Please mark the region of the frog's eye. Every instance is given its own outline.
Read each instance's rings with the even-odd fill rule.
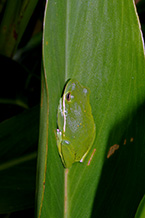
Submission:
[[[66,95],[66,100],[69,102],[71,99],[71,93],[69,91]]]

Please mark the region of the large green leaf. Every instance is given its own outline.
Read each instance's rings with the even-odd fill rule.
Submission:
[[[144,108],[143,104],[145,99],[145,76],[144,51],[140,28],[138,19],[133,1],[113,1],[79,0],[55,1],[49,0],[46,5],[44,24],[43,57],[44,59],[44,74],[42,70],[42,93],[40,130],[38,172],[38,188],[37,217],[94,217],[133,217],[140,201],[144,193],[144,187],[145,179],[143,175],[145,163],[143,155],[145,142],[144,132]],[[96,126],[96,138],[93,146],[86,159],[83,163],[75,163],[68,171],[64,169],[57,151],[56,141],[57,117],[57,107],[66,81],[71,78],[75,78],[84,85],[90,88],[91,93],[90,97],[90,101]],[[108,154],[109,147],[114,148],[115,155]]]

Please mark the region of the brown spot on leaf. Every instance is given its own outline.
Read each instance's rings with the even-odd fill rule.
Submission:
[[[130,142],[133,142],[134,140],[134,138],[132,136],[130,139]]]
[[[126,139],[124,139],[124,143],[122,144],[126,145]]]
[[[96,149],[94,149],[89,160],[87,164],[89,166],[96,151]]]
[[[112,156],[115,152],[115,151],[119,149],[119,145],[118,144],[114,144],[114,145],[110,147],[109,152],[108,150],[107,158],[111,158],[109,157]]]

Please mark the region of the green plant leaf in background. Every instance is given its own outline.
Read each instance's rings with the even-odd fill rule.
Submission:
[[[145,74],[144,49],[136,10],[133,1],[114,1],[78,0],[58,1],[49,0],[46,5],[44,24],[43,55],[44,61],[44,74],[42,70],[41,118],[40,123],[39,156],[38,160],[37,191],[38,198],[37,203],[37,217],[80,217],[109,217],[113,218],[134,217],[138,205],[144,193],[144,188],[145,178],[143,177],[144,167],[144,144],[145,146],[144,126]],[[88,155],[83,163],[76,163],[68,170],[64,170],[62,163],[58,154],[56,143],[57,115],[57,107],[66,81],[73,77],[91,90],[90,101],[92,107],[92,111],[96,126],[96,138],[93,146]],[[111,147],[119,149],[112,155],[108,152]]]
[[[31,1],[27,0],[18,1],[8,0],[2,0],[0,3],[0,15],[1,19],[0,24],[0,62],[1,66],[0,87],[0,110],[1,114],[0,119],[1,123],[0,124],[0,217],[4,217],[4,212],[6,217],[20,217],[24,216],[24,211],[20,212],[20,210],[24,210],[28,213],[27,209],[34,207],[36,170],[36,165],[39,119],[39,107],[32,107],[39,104],[39,77],[40,71],[39,67],[41,62],[41,33],[36,36],[36,33],[41,31],[41,13],[43,14],[43,1],[41,1],[35,0]],[[17,63],[10,58],[17,59]],[[28,110],[23,113],[24,108]],[[17,53],[18,45],[20,50]],[[39,21],[39,29],[38,26],[38,19]],[[34,213],[33,208],[32,211]]]
[[[0,184],[0,214],[6,213],[14,211],[26,209],[34,206],[35,187],[36,171],[37,143],[38,139],[38,133],[39,107],[37,106],[7,120],[0,123]]]
[[[136,212],[135,218],[144,218],[145,216],[145,196],[144,196],[141,201],[138,208],[137,213]]]
[[[9,57],[12,57],[21,39],[34,10],[37,4],[38,0],[25,0],[21,1],[17,0],[13,1],[14,0],[7,0],[4,5],[3,3],[0,13],[1,12],[3,7],[5,11],[0,27],[0,53]]]

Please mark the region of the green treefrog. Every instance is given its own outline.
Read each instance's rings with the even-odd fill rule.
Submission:
[[[63,95],[59,102],[58,109],[57,120],[58,124],[57,135],[57,144],[59,153],[63,163],[64,167],[70,168],[74,162],[82,162],[88,153],[93,144],[95,137],[95,126],[94,119],[92,114],[91,107],[89,100],[90,93],[89,89],[80,84],[76,79],[72,79],[68,81],[65,87]]]

